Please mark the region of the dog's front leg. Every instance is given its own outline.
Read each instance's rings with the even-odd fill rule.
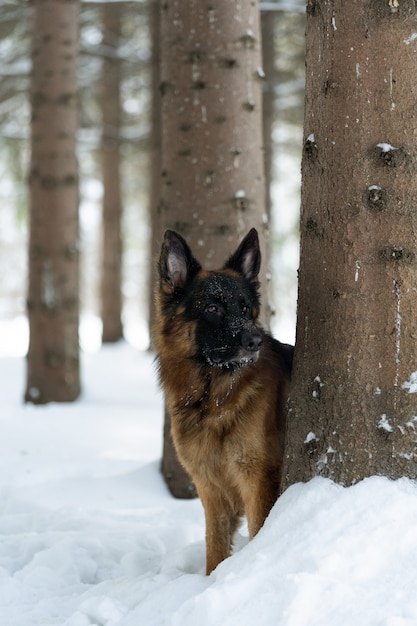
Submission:
[[[245,503],[245,511],[248,523],[250,538],[255,536],[263,525],[278,497],[279,493],[279,477],[277,472],[267,472],[263,475],[260,475],[250,482],[249,488],[245,489],[244,499]]]
[[[197,486],[198,491],[204,508],[206,525],[206,574],[209,575],[217,566],[222,561],[230,555],[232,547],[232,543],[234,535],[239,525],[240,519],[239,511],[235,511],[228,498],[216,486],[206,484],[203,486]]]

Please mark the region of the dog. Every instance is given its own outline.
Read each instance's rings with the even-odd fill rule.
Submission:
[[[247,519],[250,537],[254,537],[262,526],[279,494],[285,429],[285,405],[288,397],[294,347],[279,342],[262,329],[258,321],[260,305],[258,276],[261,260],[257,230],[252,229],[219,271],[205,271],[182,236],[171,230],[166,231],[160,253],[156,291],[156,309],[153,337],[159,368],[159,376],[171,422],[172,437],[178,458],[191,477],[204,507],[206,527],[206,575],[210,574],[231,552],[234,535],[244,514]]]

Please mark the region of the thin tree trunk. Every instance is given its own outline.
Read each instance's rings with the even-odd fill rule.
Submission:
[[[103,43],[109,54],[104,57],[102,72],[102,92],[101,97],[103,133],[102,140],[103,219],[102,240],[101,313],[103,326],[102,335],[103,342],[114,342],[123,337],[122,318],[122,231],[121,222],[122,214],[120,160],[120,126],[121,110],[120,101],[121,61],[117,58],[121,29],[121,3],[105,3],[102,8],[103,24]]]
[[[76,158],[77,104],[77,85],[76,78],[79,4],[77,0],[33,0],[33,21],[31,104],[32,108],[30,182],[30,225],[28,311],[30,330],[30,341],[28,357],[26,400],[35,403],[54,401],[73,401],[80,393],[78,330],[79,315],[78,298],[79,235],[78,230],[78,170]]]
[[[264,154],[265,170],[265,203],[266,211],[269,220],[271,215],[271,207],[272,201],[271,196],[272,174],[273,150],[273,142],[272,138],[274,119],[274,108],[275,98],[274,93],[276,82],[276,76],[274,64],[275,56],[274,40],[275,32],[275,16],[274,12],[266,12],[261,15],[263,69],[265,74],[265,78],[263,92],[263,113],[262,117],[263,127]]]
[[[284,486],[321,474],[347,486],[371,474],[416,477],[417,408],[416,275],[417,264],[416,221],[417,176],[415,138],[416,69],[417,41],[415,33],[416,8],[414,2],[309,1],[307,7],[307,73],[301,228],[301,254],[296,352],[291,399]]]
[[[150,300],[150,329],[153,325],[155,312],[155,306],[153,294],[156,260],[159,255],[164,228],[161,217],[160,209],[161,147],[162,143],[161,122],[160,66],[160,2],[157,0],[150,5],[150,20],[152,32],[152,111],[151,122],[152,126],[151,133],[151,183],[150,206],[152,230],[151,255],[153,262],[150,269],[151,273],[150,280],[151,289]],[[186,499],[196,497],[196,490],[188,474],[178,461],[171,435],[171,420],[169,414],[165,408],[161,470],[169,488],[175,497]]]
[[[162,227],[175,229],[185,237],[205,268],[212,269],[221,266],[250,227],[255,226],[260,234],[264,259],[261,279],[264,294],[267,293],[267,247],[268,227],[265,209],[265,187],[262,130],[262,84],[261,43],[258,5],[248,0],[216,0],[208,4],[203,2],[168,0],[161,6],[161,73],[162,145],[161,198],[159,208]],[[169,435],[169,416],[166,416],[164,454],[162,468],[169,487],[175,496],[186,497],[194,493],[188,478],[177,461]],[[268,297],[264,295],[264,322],[269,320]]]
[[[226,3],[220,0],[210,3],[180,2],[173,0],[162,5],[161,38],[162,148],[161,212],[163,223],[184,235],[207,269],[214,268],[234,249],[250,227],[256,227],[260,233],[264,255],[264,266],[261,281],[265,287],[267,224],[265,212],[265,188],[262,128],[262,71],[259,7],[248,1],[231,0]],[[268,299],[264,299],[265,315]]]
[[[159,209],[160,197],[161,162],[161,147],[162,143],[161,132],[161,100],[159,88],[160,84],[160,38],[159,34],[160,26],[160,0],[155,0],[149,5],[152,46],[151,84],[152,96],[151,123],[151,152],[150,165],[151,171],[150,198],[149,203],[152,238],[151,239],[151,255],[149,289],[149,328],[152,329],[155,315],[154,290],[155,267],[156,259],[158,258],[163,235],[163,228]]]

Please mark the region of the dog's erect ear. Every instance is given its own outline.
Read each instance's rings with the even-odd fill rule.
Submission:
[[[175,289],[184,287],[189,279],[191,279],[202,267],[193,256],[191,250],[186,242],[181,235],[172,230],[166,230],[159,260],[159,272],[161,280],[168,283]]]
[[[237,271],[249,280],[255,279],[258,275],[261,263],[261,257],[258,234],[255,228],[252,228],[243,240],[236,251],[228,260],[224,267],[226,269],[231,269]]]

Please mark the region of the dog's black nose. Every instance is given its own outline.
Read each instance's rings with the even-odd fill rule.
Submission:
[[[241,336],[241,343],[242,347],[251,352],[257,352],[262,344],[262,338],[260,334],[257,330],[251,331],[243,330]]]

